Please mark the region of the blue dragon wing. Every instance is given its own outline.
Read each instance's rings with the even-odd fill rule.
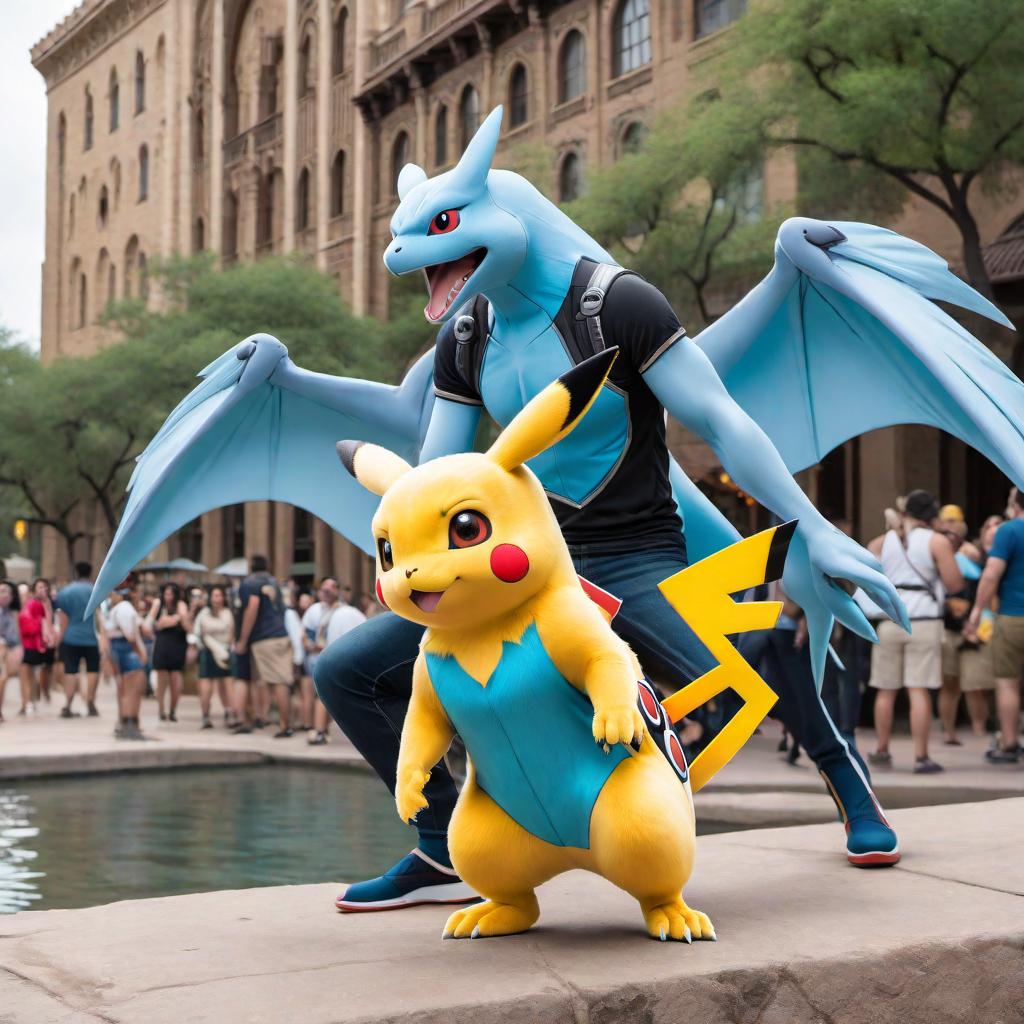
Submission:
[[[415,463],[432,406],[432,351],[419,359],[398,387],[304,371],[293,364],[284,345],[267,335],[256,335],[223,354],[200,373],[201,383],[178,405],[137,460],[124,512],[94,588],[95,605],[162,540],[202,513],[233,503],[262,500],[282,500],[308,510],[368,553],[373,551],[370,523],[379,500],[340,469],[334,445],[338,439],[366,440],[385,446]]]
[[[733,398],[764,429],[793,473],[816,463],[847,439],[880,427],[914,422],[944,429],[981,452],[1018,484],[1024,484],[1024,384],[988,349],[936,304],[938,300],[973,311],[1012,329],[1012,324],[995,306],[950,272],[946,263],[932,251],[889,230],[858,223],[828,223],[796,217],[781,226],[776,245],[776,263],[770,275],[728,313],[698,335],[696,341],[711,360]],[[872,639],[875,634],[852,600],[828,581],[819,580],[798,535],[791,544],[783,584],[807,614],[813,666],[820,682],[835,611],[847,626]],[[711,514],[691,498],[690,522],[706,520]]]

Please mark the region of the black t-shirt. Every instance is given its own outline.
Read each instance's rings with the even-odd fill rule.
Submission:
[[[614,280],[606,295],[599,319],[606,346],[619,346],[621,354],[610,371],[609,382],[627,395],[630,426],[627,450],[612,478],[580,508],[549,495],[565,539],[568,544],[601,543],[609,550],[649,547],[653,544],[683,548],[682,529],[670,483],[664,408],[641,376],[676,341],[689,342],[670,304],[659,290],[634,274],[623,274]],[[482,349],[474,360],[463,345],[463,370],[459,368],[453,318],[439,332],[435,355],[434,378],[436,395],[449,400],[476,405],[484,405],[473,370],[483,363]],[[579,310],[579,300],[589,281],[589,274],[576,274],[565,303],[570,310]],[[486,345],[486,327],[473,345]],[[587,430],[586,419],[576,430]]]
[[[284,621],[284,604],[280,587],[276,580],[267,572],[253,573],[244,579],[240,587],[239,594],[241,608],[243,615],[251,596],[258,596],[260,601],[257,617],[248,641],[250,644],[266,639],[288,636]]]

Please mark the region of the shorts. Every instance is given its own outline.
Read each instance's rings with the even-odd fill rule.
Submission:
[[[119,674],[123,675],[135,671],[141,670],[143,666],[135,646],[123,637],[113,637],[111,641],[111,658]]]
[[[879,640],[872,650],[870,686],[877,689],[897,690],[903,687],[933,689],[940,689],[942,678],[942,643],[945,623],[940,619],[918,619],[911,622],[912,632],[909,636],[896,624],[887,620],[880,623],[877,630]]]
[[[217,679],[230,678],[232,674],[231,666],[225,667],[221,667],[208,649],[204,647],[199,650],[199,678],[204,679]]]
[[[264,683],[290,686],[294,679],[293,650],[290,639],[286,636],[270,638],[258,641],[250,645],[251,658],[254,676]]]
[[[991,645],[987,643],[976,646],[964,646],[964,640],[960,633],[946,629],[944,633],[942,653],[942,669],[944,677],[957,679],[962,693],[995,689]]]
[[[250,654],[248,651],[244,654],[239,654],[232,651],[230,674],[237,680],[247,682],[252,681],[252,666]]]
[[[65,672],[69,674],[79,673],[81,661],[85,661],[87,673],[98,673],[100,666],[100,654],[99,647],[95,645],[85,645],[69,644],[65,642],[61,646],[61,654]]]
[[[1024,665],[1024,616],[1003,615],[996,615],[991,643],[993,662],[993,671],[996,678],[1019,679]]]
[[[53,666],[55,659],[54,652],[51,648],[44,651],[39,651],[25,647],[23,657],[23,664],[30,666]]]

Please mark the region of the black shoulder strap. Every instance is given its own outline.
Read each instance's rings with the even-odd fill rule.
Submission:
[[[577,264],[569,291],[556,317],[556,326],[570,349],[570,355],[577,364],[606,348],[601,322],[601,314],[608,291],[615,280],[622,275],[636,273],[616,265],[600,263],[584,258]]]
[[[453,334],[456,344],[456,368],[462,379],[476,394],[480,394],[480,375],[484,345],[489,328],[490,308],[487,299],[481,294],[460,308],[454,319]]]

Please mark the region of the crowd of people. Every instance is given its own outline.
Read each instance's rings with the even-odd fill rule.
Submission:
[[[863,696],[874,690],[873,715],[877,746],[867,754],[868,764],[881,769],[892,767],[891,739],[899,691],[906,691],[914,753],[913,772],[930,775],[944,770],[932,755],[933,726],[937,715],[944,746],[962,746],[957,724],[963,699],[969,728],[976,736],[993,736],[985,759],[992,764],[1017,764],[1020,759],[1021,676],[1024,669],[1024,497],[1012,488],[1004,514],[988,516],[973,536],[958,505],[942,504],[929,492],[916,489],[885,511],[885,530],[868,544],[907,607],[911,628],[908,634],[859,592],[856,596],[863,613],[878,634],[876,645],[838,626],[833,635],[833,656],[826,665],[822,697],[837,728],[850,741],[861,718]],[[785,603],[776,630],[748,644],[747,658],[756,663],[770,684],[784,686],[786,673],[811,672],[802,611],[777,587],[775,596]],[[795,763],[800,751],[784,738],[780,746]]]
[[[223,727],[242,735],[273,726],[275,738],[286,739],[301,731],[314,746],[327,743],[332,723],[312,684],[315,662],[326,647],[380,609],[374,598],[363,594],[355,606],[351,589],[329,575],[313,590],[272,576],[265,556],[254,555],[250,574],[236,583],[186,587],[167,581],[155,589],[132,575],[104,601],[92,619],[83,618],[93,590],[91,565],[78,562],[74,580],[55,589],[42,578],[30,586],[0,579],[0,723],[8,681],[18,680],[21,716],[34,716],[40,702],[63,698],[60,717],[96,716],[99,681],[108,677],[117,686],[119,718],[114,735],[123,740],[144,739],[139,712],[146,696],[154,698],[160,721],[175,723],[187,672],[195,675],[203,729],[214,729],[214,704],[219,703]],[[913,628],[907,634],[858,593],[860,607],[879,635],[874,645],[837,626],[821,694],[839,731],[851,740],[859,723],[865,692],[875,690],[873,714],[877,743],[866,759],[880,769],[893,765],[890,747],[898,693],[906,690],[916,773],[935,773],[943,769],[930,755],[934,716],[938,716],[943,744],[959,747],[958,719],[963,698],[970,730],[977,735],[994,734],[986,759],[997,765],[1020,761],[1021,674],[1024,667],[1024,498],[1013,489],[1004,514],[988,516],[973,537],[958,505],[941,505],[928,491],[914,491],[885,511],[886,530],[868,544],[905,602]],[[811,672],[802,611],[776,586],[784,611],[775,630],[744,638],[744,653],[777,690],[795,673]],[[687,725],[705,734],[716,730],[698,717]],[[792,762],[800,750],[782,741]]]
[[[142,702],[147,696],[155,700],[160,721],[175,723],[187,673],[195,676],[203,729],[215,728],[214,705],[219,702],[223,727],[239,735],[267,728],[275,716],[274,738],[287,739],[301,731],[313,746],[329,742],[330,717],[316,695],[312,676],[317,657],[331,642],[378,610],[376,601],[364,594],[355,607],[351,588],[328,576],[321,579],[315,593],[291,580],[280,583],[269,571],[266,557],[254,555],[249,575],[234,584],[193,585],[165,582],[154,588],[133,574],[108,596],[91,618],[84,615],[93,594],[92,566],[82,561],[74,566],[74,580],[54,588],[46,578],[28,584],[0,579],[0,722],[4,721],[5,695],[9,681],[17,680],[20,700],[17,716],[28,718],[38,714],[40,705],[62,700],[61,718],[98,717],[97,694],[102,678],[116,685],[118,712],[115,736],[123,740],[145,740],[140,721]]]

